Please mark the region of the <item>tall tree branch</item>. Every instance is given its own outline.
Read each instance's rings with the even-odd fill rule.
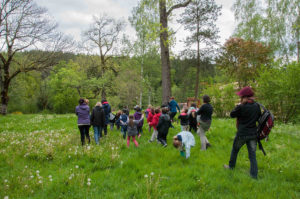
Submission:
[[[179,8],[188,6],[189,2],[190,4],[192,0],[189,0],[183,3],[180,3],[173,6],[167,11],[167,16],[169,16],[174,9],[178,9]]]

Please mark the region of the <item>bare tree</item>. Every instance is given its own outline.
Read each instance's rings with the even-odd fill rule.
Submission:
[[[57,25],[51,19],[47,14],[47,10],[37,6],[33,0],[1,0],[0,17],[0,77],[1,99],[1,114],[5,115],[7,111],[7,107],[9,99],[8,93],[10,84],[13,78],[22,72],[27,72],[35,70],[42,70],[54,64],[55,59],[51,59],[57,55],[57,52],[66,48],[65,44],[67,44],[65,38],[60,34],[55,31]],[[26,50],[37,50],[33,53],[24,53]],[[22,52],[22,56],[16,56],[17,54]],[[42,50],[47,49],[47,52]]]
[[[93,16],[93,22],[88,30],[83,33],[83,35],[90,43],[93,49],[97,49],[101,64],[100,65],[100,74],[97,75],[98,78],[103,78],[106,71],[111,70],[115,73],[117,73],[116,69],[110,64],[108,64],[108,60],[112,58],[117,43],[119,38],[119,36],[125,25],[124,21],[118,21],[110,17],[105,14],[97,16]],[[106,99],[106,91],[105,86],[101,86],[101,91],[102,99]]]
[[[184,2],[180,3],[174,5],[167,10],[167,5],[166,0],[159,0],[159,4],[160,24],[160,41],[161,53],[162,75],[162,99],[163,103],[167,103],[169,100],[170,95],[171,97],[171,80],[170,63],[169,42],[168,22],[168,18],[171,14],[173,10],[183,7],[186,7],[191,1],[192,0],[188,0]]]

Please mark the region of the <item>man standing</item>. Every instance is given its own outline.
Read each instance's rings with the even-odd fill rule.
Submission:
[[[173,119],[177,113],[177,108],[180,113],[180,108],[177,103],[174,99],[174,97],[171,97],[170,100],[169,104],[167,105],[169,105],[170,113],[170,118],[172,122],[173,120]]]
[[[106,101],[105,99],[101,101],[103,110],[104,110],[105,116],[104,132],[105,137],[107,134],[107,125],[108,125],[110,121],[109,117],[110,119],[111,108],[108,102],[107,103],[107,99]]]
[[[238,153],[241,147],[245,144],[247,145],[249,159],[250,161],[250,174],[252,178],[257,179],[258,170],[257,165],[256,157],[257,139],[257,127],[256,123],[258,120],[261,114],[260,106],[255,102],[253,97],[254,93],[250,87],[245,87],[237,93],[241,99],[241,103],[235,107],[235,109],[229,114],[233,118],[237,118],[237,133],[233,143],[229,165],[224,165],[224,168],[229,169],[233,169],[235,166]]]

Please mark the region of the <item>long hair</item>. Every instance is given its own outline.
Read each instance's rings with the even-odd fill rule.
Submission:
[[[132,127],[134,126],[134,121],[133,123],[134,117],[133,115],[129,115],[129,126]]]

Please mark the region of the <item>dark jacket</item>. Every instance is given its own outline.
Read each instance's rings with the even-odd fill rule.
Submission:
[[[189,117],[187,113],[181,113],[178,117],[179,120],[180,118],[180,124],[183,126],[189,125]]]
[[[254,103],[249,103],[237,105],[234,109],[229,115],[233,118],[237,118],[237,127],[238,129],[237,136],[244,137],[256,137],[257,130],[257,126],[256,123],[261,115],[261,111],[259,106],[257,103],[253,102]]]
[[[75,112],[78,117],[77,123],[80,124],[90,125],[89,109],[89,106],[85,104],[81,104],[83,105],[78,105],[75,110]]]
[[[195,117],[193,117],[193,113],[191,112],[189,115],[189,125],[192,126],[197,126],[197,120],[196,111],[195,113]]]
[[[91,116],[91,125],[96,126],[104,127],[105,123],[105,115],[104,111],[100,106],[96,106],[95,108],[94,106]]]
[[[197,115],[200,115],[200,119],[203,121],[205,121],[212,120],[213,106],[212,108],[211,104],[207,103],[205,104],[203,104],[197,112]]]
[[[134,119],[136,120],[140,120],[142,116],[142,113],[140,112],[135,112],[134,115]],[[142,127],[144,122],[144,120],[142,120],[138,123],[138,127]]]
[[[102,107],[104,111],[105,115],[105,123],[106,125],[109,124],[110,120],[109,121],[109,116],[111,112],[111,108],[109,104],[106,102],[102,104]]]
[[[171,122],[170,117],[168,114],[161,114],[161,117],[160,115],[157,127],[158,132],[164,134],[168,134],[168,131],[171,126]]]
[[[170,112],[177,112],[176,107],[180,113],[180,108],[175,100],[171,100],[168,104],[170,109]]]

